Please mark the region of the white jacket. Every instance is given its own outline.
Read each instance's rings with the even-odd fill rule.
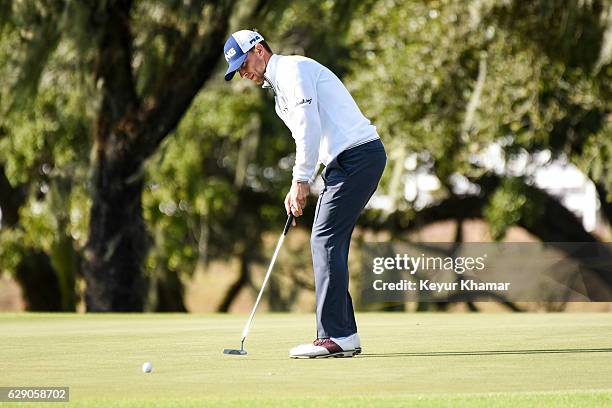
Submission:
[[[313,181],[316,175],[319,163],[327,165],[344,150],[379,138],[375,128],[361,112],[352,97],[337,76],[327,68],[312,59],[300,56],[290,56],[272,55],[266,67],[264,87],[272,87],[275,94],[275,111],[291,131],[296,144],[296,158],[293,170],[293,181]]]

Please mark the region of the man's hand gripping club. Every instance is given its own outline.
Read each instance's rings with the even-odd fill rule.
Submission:
[[[289,192],[287,194],[285,200],[285,206],[288,216],[291,212],[295,218],[299,217],[303,214],[303,210],[306,206],[308,196],[310,191],[309,182],[298,182],[294,181]],[[293,222],[293,226],[297,225],[294,218]]]

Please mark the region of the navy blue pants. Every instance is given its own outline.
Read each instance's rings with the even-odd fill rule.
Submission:
[[[380,140],[375,140],[344,151],[324,169],[323,178],[325,185],[318,198],[311,238],[311,245],[316,294],[317,338],[344,337],[357,332],[352,300],[348,290],[349,277],[348,264],[348,255],[351,236],[359,215],[375,191],[382,175],[387,159],[383,144]]]

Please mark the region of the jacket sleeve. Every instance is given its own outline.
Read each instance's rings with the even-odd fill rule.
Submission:
[[[295,140],[296,148],[296,157],[293,169],[293,182],[300,181],[311,182],[316,173],[319,156],[319,147],[321,136],[321,127],[316,90],[316,82],[315,78],[305,76],[299,77],[290,96],[288,101],[292,126],[292,135]]]

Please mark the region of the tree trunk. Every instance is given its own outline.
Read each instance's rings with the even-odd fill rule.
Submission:
[[[75,297],[74,286],[71,292],[63,290],[64,286],[48,254],[31,247],[22,247],[21,260],[15,271],[15,279],[22,289],[23,297],[27,311],[74,311],[74,302],[70,303]],[[1,228],[19,228],[20,217],[19,211],[26,199],[27,186],[21,185],[13,187],[5,174],[4,165],[0,163],[0,209],[2,213]],[[58,227],[58,233],[62,233],[62,229]]]
[[[43,252],[32,249],[26,252],[17,267],[15,277],[21,288],[26,306],[26,310],[33,311],[63,311],[62,296],[59,283],[58,278],[52,266],[48,255]]]
[[[136,137],[137,122],[134,117],[139,103],[136,95],[131,65],[132,55],[132,41],[129,15],[132,4],[130,0],[105,3],[105,23],[100,33],[96,77],[101,86],[102,97],[95,132],[95,152],[91,182],[92,205],[90,215],[89,236],[85,254],[84,272],[86,281],[86,302],[88,311],[142,311],[144,307],[145,289],[142,267],[147,248],[145,230],[142,218],[141,205],[142,176],[141,171],[143,160],[130,150],[130,144]]]
[[[157,302],[155,308],[155,312],[187,312],[183,299],[184,293],[184,287],[177,271],[173,270],[165,270],[161,277],[156,283],[156,288]]]
[[[250,279],[250,255],[246,249],[241,256],[240,269],[240,274],[238,278],[230,287],[226,293],[223,299],[217,308],[217,312],[223,313],[227,313],[232,304],[237,297],[241,290],[249,283]]]
[[[95,158],[92,164],[93,174],[91,181],[92,206],[90,215],[89,236],[84,259],[84,271],[86,282],[87,311],[143,311],[147,290],[143,272],[144,262],[150,243],[143,221],[141,195],[143,184],[143,164],[152,155],[163,140],[177,125],[199,90],[213,73],[225,38],[234,1],[230,0],[206,4],[206,22],[190,23],[186,34],[167,46],[173,54],[172,62],[161,68],[162,78],[160,87],[152,90],[148,89],[137,95],[132,65],[131,0],[120,0],[102,3],[95,9],[100,21],[96,65],[96,80],[102,95],[95,133]]]
[[[86,297],[87,311],[143,311],[147,287],[143,273],[143,266],[149,245],[149,240],[142,217],[141,193],[143,184],[142,175],[138,174],[129,177],[124,169],[133,168],[136,164],[128,166],[99,157],[93,179],[93,198],[90,218],[89,239],[85,253],[86,263],[85,274],[87,286]]]

